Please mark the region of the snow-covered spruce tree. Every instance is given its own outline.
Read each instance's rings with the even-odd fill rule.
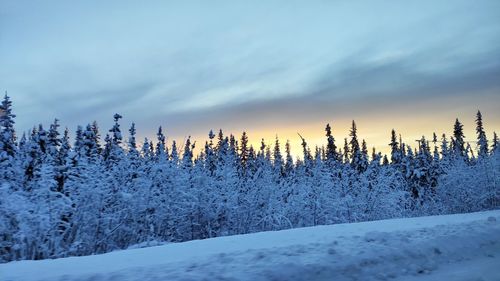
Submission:
[[[12,103],[6,93],[0,105],[0,262],[4,262],[21,258],[24,258],[17,248],[21,237],[17,237],[20,230],[20,226],[23,222],[21,216],[18,204],[22,204],[25,199],[24,191],[20,188],[22,181],[22,172],[19,168],[19,156],[14,127],[14,122],[15,116],[12,111]]]
[[[241,137],[240,144],[240,151],[239,155],[241,164],[239,173],[240,177],[244,178],[244,180],[247,176],[248,160],[249,156],[248,137],[246,133],[247,132],[243,132]]]
[[[351,166],[356,170],[359,172],[363,172],[365,168],[365,164],[363,160],[363,154],[360,147],[357,135],[357,127],[354,120],[352,122],[352,126],[350,130],[350,134],[349,134],[351,138],[349,144],[349,150],[351,154]]]
[[[391,134],[391,141],[389,145],[391,149],[391,163],[394,165],[398,165],[400,164],[402,159],[402,155],[400,147],[400,143],[397,140],[397,138],[396,133],[394,129],[392,129]]]
[[[16,136],[14,128],[15,121],[14,120],[16,116],[12,113],[12,103],[9,96],[6,93],[0,105],[0,153],[2,153],[0,161],[9,161],[7,157],[9,156],[12,157],[15,155],[16,149]]]
[[[497,153],[498,148],[500,147],[499,144],[499,140],[496,132],[494,132],[493,135],[493,139],[491,147],[491,150],[492,154],[495,153]]]
[[[126,176],[126,182],[130,193],[136,191],[136,186],[132,183],[139,177],[138,173],[140,169],[141,163],[140,154],[138,150],[136,138],[136,132],[135,123],[132,123],[129,132],[129,136],[127,144],[128,148],[127,155],[127,161],[129,165],[128,169],[126,171],[127,175]]]
[[[284,167],[283,158],[281,152],[278,136],[276,136],[275,143],[273,150],[273,167],[274,181],[275,181],[278,186],[284,174]]]
[[[326,155],[326,159],[329,163],[329,165],[333,165],[335,161],[339,160],[339,156],[337,150],[337,148],[335,144],[335,140],[332,134],[330,124],[327,124],[325,129],[327,140]]]
[[[488,153],[488,143],[484,129],[482,118],[482,114],[479,110],[476,115],[476,129],[477,137],[478,143],[477,141],[478,149],[478,156],[481,157],[485,157]]]
[[[453,139],[452,141],[454,157],[456,158],[460,158],[465,159],[467,158],[465,143],[464,139],[465,137],[463,131],[463,126],[457,118],[454,125],[453,135]]]
[[[293,159],[291,155],[291,150],[290,143],[287,139],[287,141],[285,145],[285,153],[286,153],[285,157],[284,172],[284,176],[287,177],[291,176],[293,172],[294,168],[294,166]]]

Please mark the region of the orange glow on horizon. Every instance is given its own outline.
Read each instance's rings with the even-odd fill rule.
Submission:
[[[455,118],[459,118],[464,127],[464,132],[466,139],[475,150],[476,135],[475,130],[475,110],[470,110],[463,113],[449,112],[445,114],[432,114],[428,113],[424,116],[416,117],[412,114],[400,114],[398,118],[389,120],[385,114],[376,114],[372,116],[360,116],[355,120],[357,127],[359,141],[366,139],[370,156],[373,147],[383,154],[389,154],[390,131],[395,128],[397,134],[401,134],[403,142],[415,149],[417,145],[416,140],[424,136],[431,142],[434,131],[437,135],[439,142],[443,133],[447,135],[448,141],[452,135]],[[297,133],[300,133],[305,139],[313,154],[316,146],[320,147],[326,145],[325,126],[330,123],[337,147],[343,149],[345,137],[349,140],[349,136],[352,120],[338,118],[333,121],[329,120],[313,122],[306,124],[297,124],[293,126],[282,126],[269,121],[245,130],[249,139],[249,144],[253,146],[255,150],[259,149],[262,137],[267,146],[274,147],[276,137],[279,138],[281,151],[284,156],[285,142],[289,139],[294,158],[302,158],[301,140]],[[484,124],[490,143],[494,132],[500,130],[500,114],[492,111],[482,111]],[[208,137],[209,128],[205,133],[192,134],[191,139],[197,142],[195,152],[199,153]],[[226,130],[222,127],[225,136],[232,134],[240,141],[243,130]],[[173,135],[168,137],[170,147],[172,139],[176,140],[180,149],[186,136]],[[216,136],[219,129],[213,129]],[[153,142],[157,139],[153,137]]]

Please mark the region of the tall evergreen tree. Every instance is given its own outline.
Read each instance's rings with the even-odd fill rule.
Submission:
[[[334,161],[338,160],[337,148],[335,144],[335,140],[332,134],[330,125],[328,124],[327,123],[325,130],[327,139],[326,156],[327,161],[331,163]]]
[[[350,155],[349,151],[350,153],[349,144],[347,138],[344,138],[344,144],[343,155],[343,159],[344,163],[348,163],[350,162],[349,153]]]
[[[16,176],[15,168],[13,164],[15,155],[17,150],[16,141],[16,137],[14,127],[15,122],[14,120],[16,116],[12,113],[12,103],[9,97],[6,93],[2,102],[0,105],[0,180],[4,180],[8,182],[15,180]]]
[[[288,176],[292,173],[294,167],[293,160],[293,159],[291,155],[291,150],[290,143],[287,139],[287,141],[285,145],[285,149],[286,157],[284,169],[285,174]]]
[[[279,176],[277,177],[281,177],[284,174],[283,167],[284,166],[283,159],[280,148],[280,144],[279,141],[278,136],[276,136],[275,143],[273,151],[273,165],[275,170],[275,174]]]
[[[96,136],[91,124],[88,124],[82,134],[83,142],[83,147],[82,145],[83,153],[87,158],[88,159],[95,159],[99,156],[98,143],[97,136]],[[106,152],[110,154],[110,151]]]
[[[357,135],[357,127],[354,120],[352,121],[352,125],[349,136],[350,134],[351,139],[349,143],[350,147],[349,147],[351,154],[351,166],[357,170],[360,171],[364,170],[363,169],[363,158]]]
[[[165,156],[166,148],[166,139],[163,133],[161,125],[158,129],[157,135],[156,154],[156,159],[159,161],[164,161],[169,156]]]
[[[12,101],[11,103],[10,98],[6,93],[0,105],[0,153],[4,153],[9,156],[14,156],[16,149],[16,137],[14,127],[15,122],[14,120],[16,116],[12,112]]]
[[[402,157],[400,148],[400,144],[397,140],[397,138],[396,133],[394,129],[392,129],[391,134],[391,141],[389,145],[391,148],[391,163],[394,164],[400,164],[401,162]]]
[[[129,136],[128,145],[129,153],[135,153],[137,150],[136,136],[136,132],[135,123],[132,123],[130,128],[129,131]]]
[[[486,134],[484,130],[482,118],[482,114],[479,110],[476,115],[476,129],[478,144],[479,149],[477,154],[481,157],[485,157],[488,153],[488,142],[486,136]]]
[[[242,176],[246,177],[248,160],[249,156],[248,145],[248,137],[246,133],[247,132],[243,132],[241,137],[240,146],[240,155],[241,167],[242,171],[241,172]]]
[[[60,134],[58,130],[60,126],[58,122],[60,121],[56,118],[53,123],[50,126],[48,134],[48,150],[52,157],[55,157],[60,146],[61,146],[61,141],[63,141],[59,138]]]
[[[466,155],[465,143],[464,139],[465,137],[463,131],[463,125],[459,122],[458,118],[457,118],[454,125],[453,137],[453,146],[455,155],[462,157],[465,157]]]
[[[189,136],[186,141],[185,144],[184,148],[182,162],[183,160],[183,166],[186,168],[191,168],[193,164],[193,150],[195,146],[195,143],[191,144],[191,137]]]
[[[170,154],[170,158],[174,165],[177,165],[179,162],[179,152],[177,146],[177,144],[175,140],[173,140],[172,145],[171,153]]]
[[[114,146],[119,146],[121,143],[123,138],[121,133],[119,121],[122,117],[120,114],[116,114],[112,117],[114,118],[114,123],[113,127],[108,131],[111,133],[112,133],[112,142]]]

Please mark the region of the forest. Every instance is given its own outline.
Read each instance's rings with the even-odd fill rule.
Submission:
[[[456,118],[452,135],[436,134],[422,138],[413,146],[403,142],[401,136],[393,130],[387,133],[389,156],[368,148],[368,144],[359,136],[354,120],[348,138],[337,140],[329,123],[325,127],[325,144],[320,147],[310,147],[303,137],[301,156],[294,160],[289,143],[276,138],[273,145],[250,146],[246,132],[240,136],[226,135],[222,130],[209,132],[207,141],[195,150],[195,141],[188,137],[183,144],[168,143],[161,127],[157,130],[157,139],[137,141],[135,124],[124,130],[120,123],[121,115],[115,114],[113,127],[102,132],[95,121],[77,128],[71,140],[69,129],[61,130],[58,119],[48,126],[37,125],[31,131],[18,136],[15,130],[15,116],[10,98],[6,93],[0,106],[0,262],[30,259],[36,260],[103,253],[115,250],[231,235],[312,226],[406,217],[467,212],[494,209],[500,207],[500,150],[498,136],[494,132],[489,140],[484,129],[481,111],[476,114],[476,141],[466,143],[462,123]]]

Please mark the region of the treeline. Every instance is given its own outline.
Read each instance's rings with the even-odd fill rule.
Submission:
[[[25,259],[41,259],[101,253],[124,248],[270,230],[398,217],[465,212],[498,208],[500,204],[500,151],[497,134],[489,141],[484,130],[480,111],[476,117],[477,143],[469,144],[464,140],[463,127],[457,118],[452,137],[434,135],[429,139],[422,137],[415,148],[403,142],[393,129],[390,135],[390,156],[381,155],[374,150],[369,152],[365,140],[360,141],[354,121],[348,138],[339,147],[328,124],[325,130],[325,146],[312,148],[302,139],[302,158],[296,161],[292,159],[289,142],[285,143],[283,152],[278,138],[272,148],[263,143],[257,148],[250,146],[245,132],[240,138],[211,131],[199,154],[193,155],[194,144],[189,137],[180,148],[175,141],[169,144],[160,126],[154,143],[147,139],[138,147],[135,124],[131,124],[126,141],[122,137],[119,114],[114,115],[114,124],[101,142],[101,134],[96,122],[77,128],[74,141],[70,141],[68,129],[61,133],[57,119],[47,128],[40,125],[18,139],[15,132],[11,100],[6,94],[0,106],[0,262]]]

